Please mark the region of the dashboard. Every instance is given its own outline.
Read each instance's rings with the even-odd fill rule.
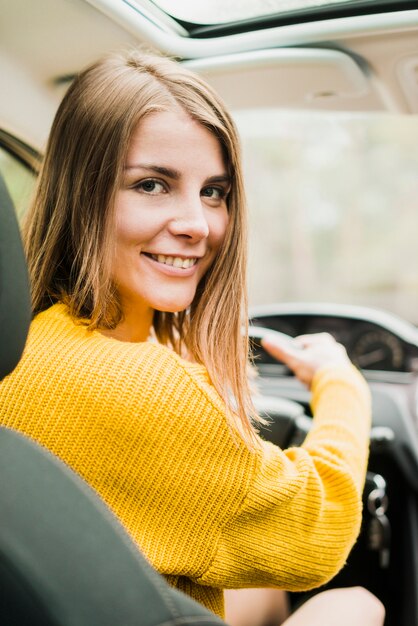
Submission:
[[[383,454],[392,460],[414,491],[418,493],[418,328],[406,321],[382,310],[356,306],[316,303],[290,303],[253,308],[250,312],[250,339],[254,364],[258,372],[257,384],[258,392],[254,399],[257,410],[269,421],[267,427],[261,429],[262,436],[283,448],[301,443],[311,428],[310,393],[293,375],[287,367],[270,356],[262,347],[260,338],[264,332],[258,332],[259,327],[284,333],[292,337],[312,333],[328,333],[345,346],[350,358],[369,382],[372,401],[371,464]]]
[[[262,349],[261,338],[266,328],[294,337],[303,334],[327,332],[344,345],[351,359],[361,370],[369,384],[372,403],[372,426],[370,434],[370,451],[366,484],[363,496],[363,522],[360,535],[345,567],[332,582],[332,586],[372,585],[372,590],[385,600],[386,607],[400,607],[408,604],[407,624],[418,624],[418,383],[418,329],[411,324],[389,313],[371,308],[317,303],[290,303],[255,308],[250,311],[250,340],[258,376],[255,380],[254,404],[257,410],[267,421],[260,428],[260,437],[283,448],[301,445],[313,425],[309,391],[283,364],[276,361]],[[387,518],[391,533],[388,563],[384,564],[370,542],[371,516],[368,495],[376,479],[384,484],[388,503]],[[387,624],[401,623],[398,611],[388,616]]]
[[[251,312],[250,325],[268,328],[294,337],[305,334],[327,332],[345,347],[350,358],[355,365],[362,370],[367,379],[398,382],[418,372],[418,328],[400,318],[386,312],[370,308],[319,303],[315,304],[288,304],[254,308]],[[255,361],[261,375],[265,372],[271,375],[285,375],[290,373],[262,349],[259,343],[253,342],[253,350]]]

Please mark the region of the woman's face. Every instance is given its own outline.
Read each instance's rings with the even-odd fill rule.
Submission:
[[[115,254],[112,269],[112,278],[117,287],[124,314],[149,315],[151,310],[171,312],[182,311],[192,303],[198,283],[211,265],[224,238],[228,222],[227,200],[230,184],[220,144],[216,137],[179,108],[174,111],[153,113],[144,118],[136,128],[129,146],[124,171],[123,183],[116,196]]]

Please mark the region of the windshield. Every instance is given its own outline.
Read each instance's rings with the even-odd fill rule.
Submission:
[[[273,14],[283,14],[304,9],[313,9],[338,4],[338,5],[356,2],[358,0],[212,0],[208,2],[197,2],[193,0],[178,0],[174,3],[170,0],[154,0],[154,3],[174,18],[198,24],[218,24],[230,22]]]
[[[252,305],[278,302],[317,301],[356,304],[381,307],[418,324],[418,152],[416,145],[418,118],[412,116],[293,113],[276,110],[239,111],[235,116],[243,142],[245,174],[250,211],[250,301]]]

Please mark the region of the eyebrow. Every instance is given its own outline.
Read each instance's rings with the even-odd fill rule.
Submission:
[[[165,176],[172,179],[177,180],[180,178],[180,172],[174,169],[156,165],[152,164],[135,164],[133,165],[129,165],[125,166],[124,170],[129,170],[142,169],[155,172]]]
[[[157,165],[151,164],[135,164],[131,165],[126,165],[124,168],[125,171],[140,169],[147,170],[151,172],[155,172],[162,175],[175,180],[179,180],[181,177],[181,173],[175,169]],[[205,183],[220,183],[230,185],[231,183],[231,176],[225,173],[213,176],[206,179]]]

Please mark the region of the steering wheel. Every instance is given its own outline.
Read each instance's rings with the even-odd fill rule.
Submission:
[[[260,434],[263,438],[283,448],[293,445],[300,445],[303,441],[311,426],[311,419],[305,415],[302,405],[292,400],[264,395],[255,395],[253,400],[258,413],[267,419],[268,423],[259,428]],[[263,363],[281,364],[264,350],[261,341],[265,336],[277,336],[281,342],[294,342],[293,338],[281,332],[259,326],[249,326],[248,333],[252,352],[255,356],[255,363],[257,367],[257,356],[262,355]],[[291,375],[291,371],[286,366],[282,365],[284,374]]]

